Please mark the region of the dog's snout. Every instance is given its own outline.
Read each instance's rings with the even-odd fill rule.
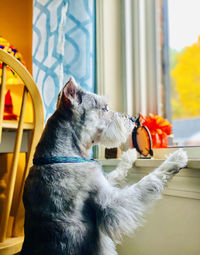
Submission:
[[[133,123],[134,122],[136,121],[135,117],[129,117],[129,121],[130,119]]]

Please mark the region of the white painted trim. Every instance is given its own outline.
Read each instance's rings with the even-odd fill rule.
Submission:
[[[146,69],[147,89],[147,109],[148,113],[151,113],[160,115],[162,114],[161,109],[161,62],[159,46],[160,46],[159,36],[158,13],[159,4],[158,0],[149,0],[145,2],[145,6],[146,28]]]
[[[96,55],[97,75],[97,93],[100,95],[105,95],[105,71],[104,69],[105,65],[104,63],[105,59],[104,54],[105,56],[104,45],[104,39],[105,41],[104,34],[104,0],[96,0],[96,52],[97,50]]]
[[[160,43],[159,42],[157,10],[158,6],[158,0],[122,0],[122,17],[123,45],[123,83],[125,84],[124,103],[125,111],[129,114],[134,115],[139,113],[139,112],[145,115],[149,113],[161,114],[161,94],[160,90],[161,78],[160,72],[161,64],[159,48]]]
[[[175,148],[174,146],[173,148],[169,148],[155,149],[153,151],[155,160],[156,159],[165,159],[166,156],[180,148],[180,147]],[[200,159],[200,147],[183,147],[183,149],[187,152],[189,159],[195,159],[193,160]]]
[[[130,11],[132,8],[132,1],[130,0],[125,0],[127,1],[122,1],[122,36],[123,40],[122,47],[123,63],[122,67],[123,71],[122,70],[124,88],[123,99],[123,103],[124,111],[130,115],[133,115],[133,108],[134,110],[133,101],[133,81],[134,83],[132,71],[133,73],[133,51],[132,47],[133,41],[132,20],[132,14]]]
[[[164,161],[164,159],[137,159],[134,165],[137,168],[156,168],[160,166]],[[104,166],[108,166],[109,167],[114,166],[115,168],[120,161],[120,159],[102,159],[97,161]],[[187,168],[192,169],[198,169],[200,170],[200,159],[189,159],[187,166]],[[200,172],[199,170],[198,173],[199,179],[200,177]]]
[[[97,94],[101,95],[105,95],[105,51],[104,44],[105,36],[104,38],[105,33],[104,28],[105,23],[104,16],[104,0],[96,0],[96,56],[97,76]],[[95,152],[94,153],[96,158],[105,158],[105,149],[103,146],[97,145],[99,146],[95,148]]]
[[[134,115],[140,112],[143,114],[146,114],[146,74],[145,55],[146,47],[145,42],[146,38],[145,31],[145,12],[144,14],[145,0],[122,0],[122,34],[123,42],[122,40],[123,58],[123,73],[124,95],[124,111],[130,115]]]
[[[148,114],[147,109],[147,92],[146,87],[148,84],[148,79],[146,75],[147,70],[146,59],[148,49],[146,49],[146,42],[147,38],[146,33],[146,17],[145,10],[146,0],[140,0],[138,4],[139,4],[139,21],[140,27],[139,31],[140,45],[140,59],[138,64],[140,65],[140,81],[139,88],[137,88],[140,92],[140,102],[138,102],[140,106],[140,109],[138,109],[137,113],[140,112],[144,115],[146,115]],[[137,96],[137,91],[135,91],[135,92]],[[137,65],[137,63],[134,64]]]

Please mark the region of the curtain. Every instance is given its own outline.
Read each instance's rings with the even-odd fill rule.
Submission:
[[[45,109],[45,120],[54,112],[59,91],[72,75],[80,85],[87,90],[93,92],[95,91],[96,77],[95,72],[96,68],[95,53],[95,0],[34,0],[33,19],[33,77],[41,93]]]

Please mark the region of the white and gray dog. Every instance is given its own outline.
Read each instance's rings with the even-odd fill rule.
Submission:
[[[142,222],[144,213],[161,197],[161,193],[169,179],[187,164],[187,155],[183,150],[179,150],[169,156],[163,164],[136,184],[119,189],[119,184],[125,179],[128,170],[136,159],[135,150],[129,150],[124,153],[116,170],[106,175],[99,164],[93,160],[89,160],[88,151],[94,144],[100,143],[107,147],[117,147],[122,143],[126,141],[134,126],[129,117],[109,110],[103,97],[85,91],[75,83],[74,79],[70,79],[58,96],[57,109],[48,121],[34,155],[34,164],[26,181],[23,198],[25,209],[25,239],[21,254],[26,255],[116,255],[115,243],[118,243],[123,235],[132,233]]]

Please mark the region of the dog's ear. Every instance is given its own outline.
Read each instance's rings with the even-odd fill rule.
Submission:
[[[63,90],[62,98],[65,105],[68,107],[72,106],[75,99],[76,99],[77,87],[75,80],[72,78],[71,77],[64,87]]]

